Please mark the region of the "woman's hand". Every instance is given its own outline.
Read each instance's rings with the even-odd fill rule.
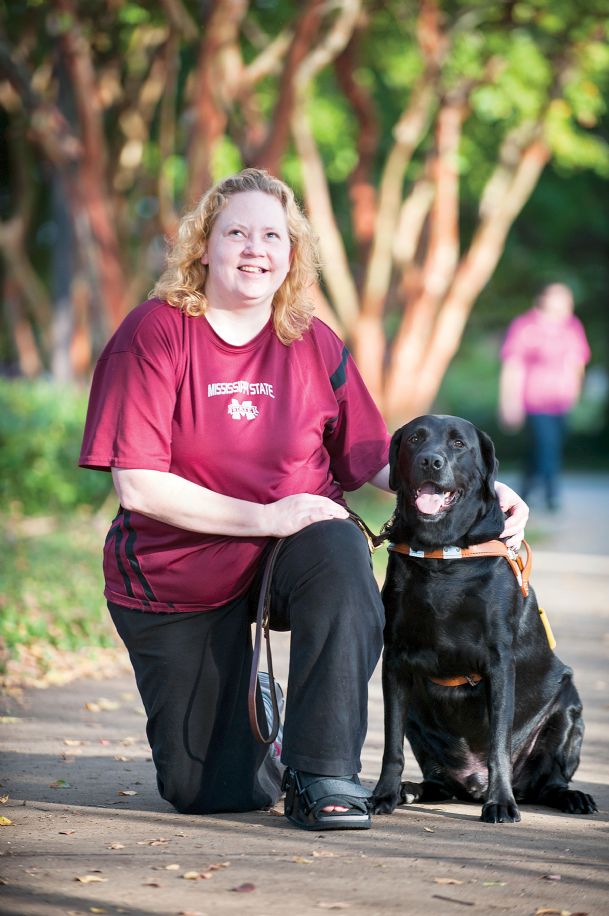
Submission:
[[[265,534],[279,538],[291,535],[316,522],[332,519],[348,519],[348,511],[341,505],[326,497],[305,493],[288,496],[264,506],[265,520],[264,524]]]
[[[516,550],[519,548],[524,536],[525,527],[529,516],[529,507],[516,492],[505,484],[497,481],[495,487],[502,511],[507,514],[504,530],[499,537],[506,540],[506,545]]]

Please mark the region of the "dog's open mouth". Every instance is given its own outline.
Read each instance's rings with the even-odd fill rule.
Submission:
[[[426,481],[415,491],[414,498],[415,504],[419,512],[425,515],[437,515],[447,510],[457,501],[461,494],[461,490],[446,490],[431,481]]]

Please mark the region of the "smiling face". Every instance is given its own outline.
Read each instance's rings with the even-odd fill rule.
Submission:
[[[291,250],[285,211],[280,201],[272,195],[259,191],[249,191],[233,194],[214,222],[202,260],[207,267],[205,292],[210,308],[228,309],[249,306],[270,310],[273,298],[289,271]]]

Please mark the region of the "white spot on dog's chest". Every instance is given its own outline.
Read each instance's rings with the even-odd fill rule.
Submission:
[[[463,754],[463,760],[458,767],[447,767],[447,772],[450,777],[460,784],[464,786],[474,799],[482,798],[486,792],[488,784],[488,769],[486,756],[481,754],[476,754],[468,750]]]

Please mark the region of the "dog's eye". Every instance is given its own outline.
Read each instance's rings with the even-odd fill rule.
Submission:
[[[416,434],[414,434],[409,437],[407,441],[410,443],[415,444],[419,441],[419,436]]]
[[[460,449],[465,447],[465,443],[460,439],[456,438],[458,439],[454,439],[452,443],[454,447]]]

